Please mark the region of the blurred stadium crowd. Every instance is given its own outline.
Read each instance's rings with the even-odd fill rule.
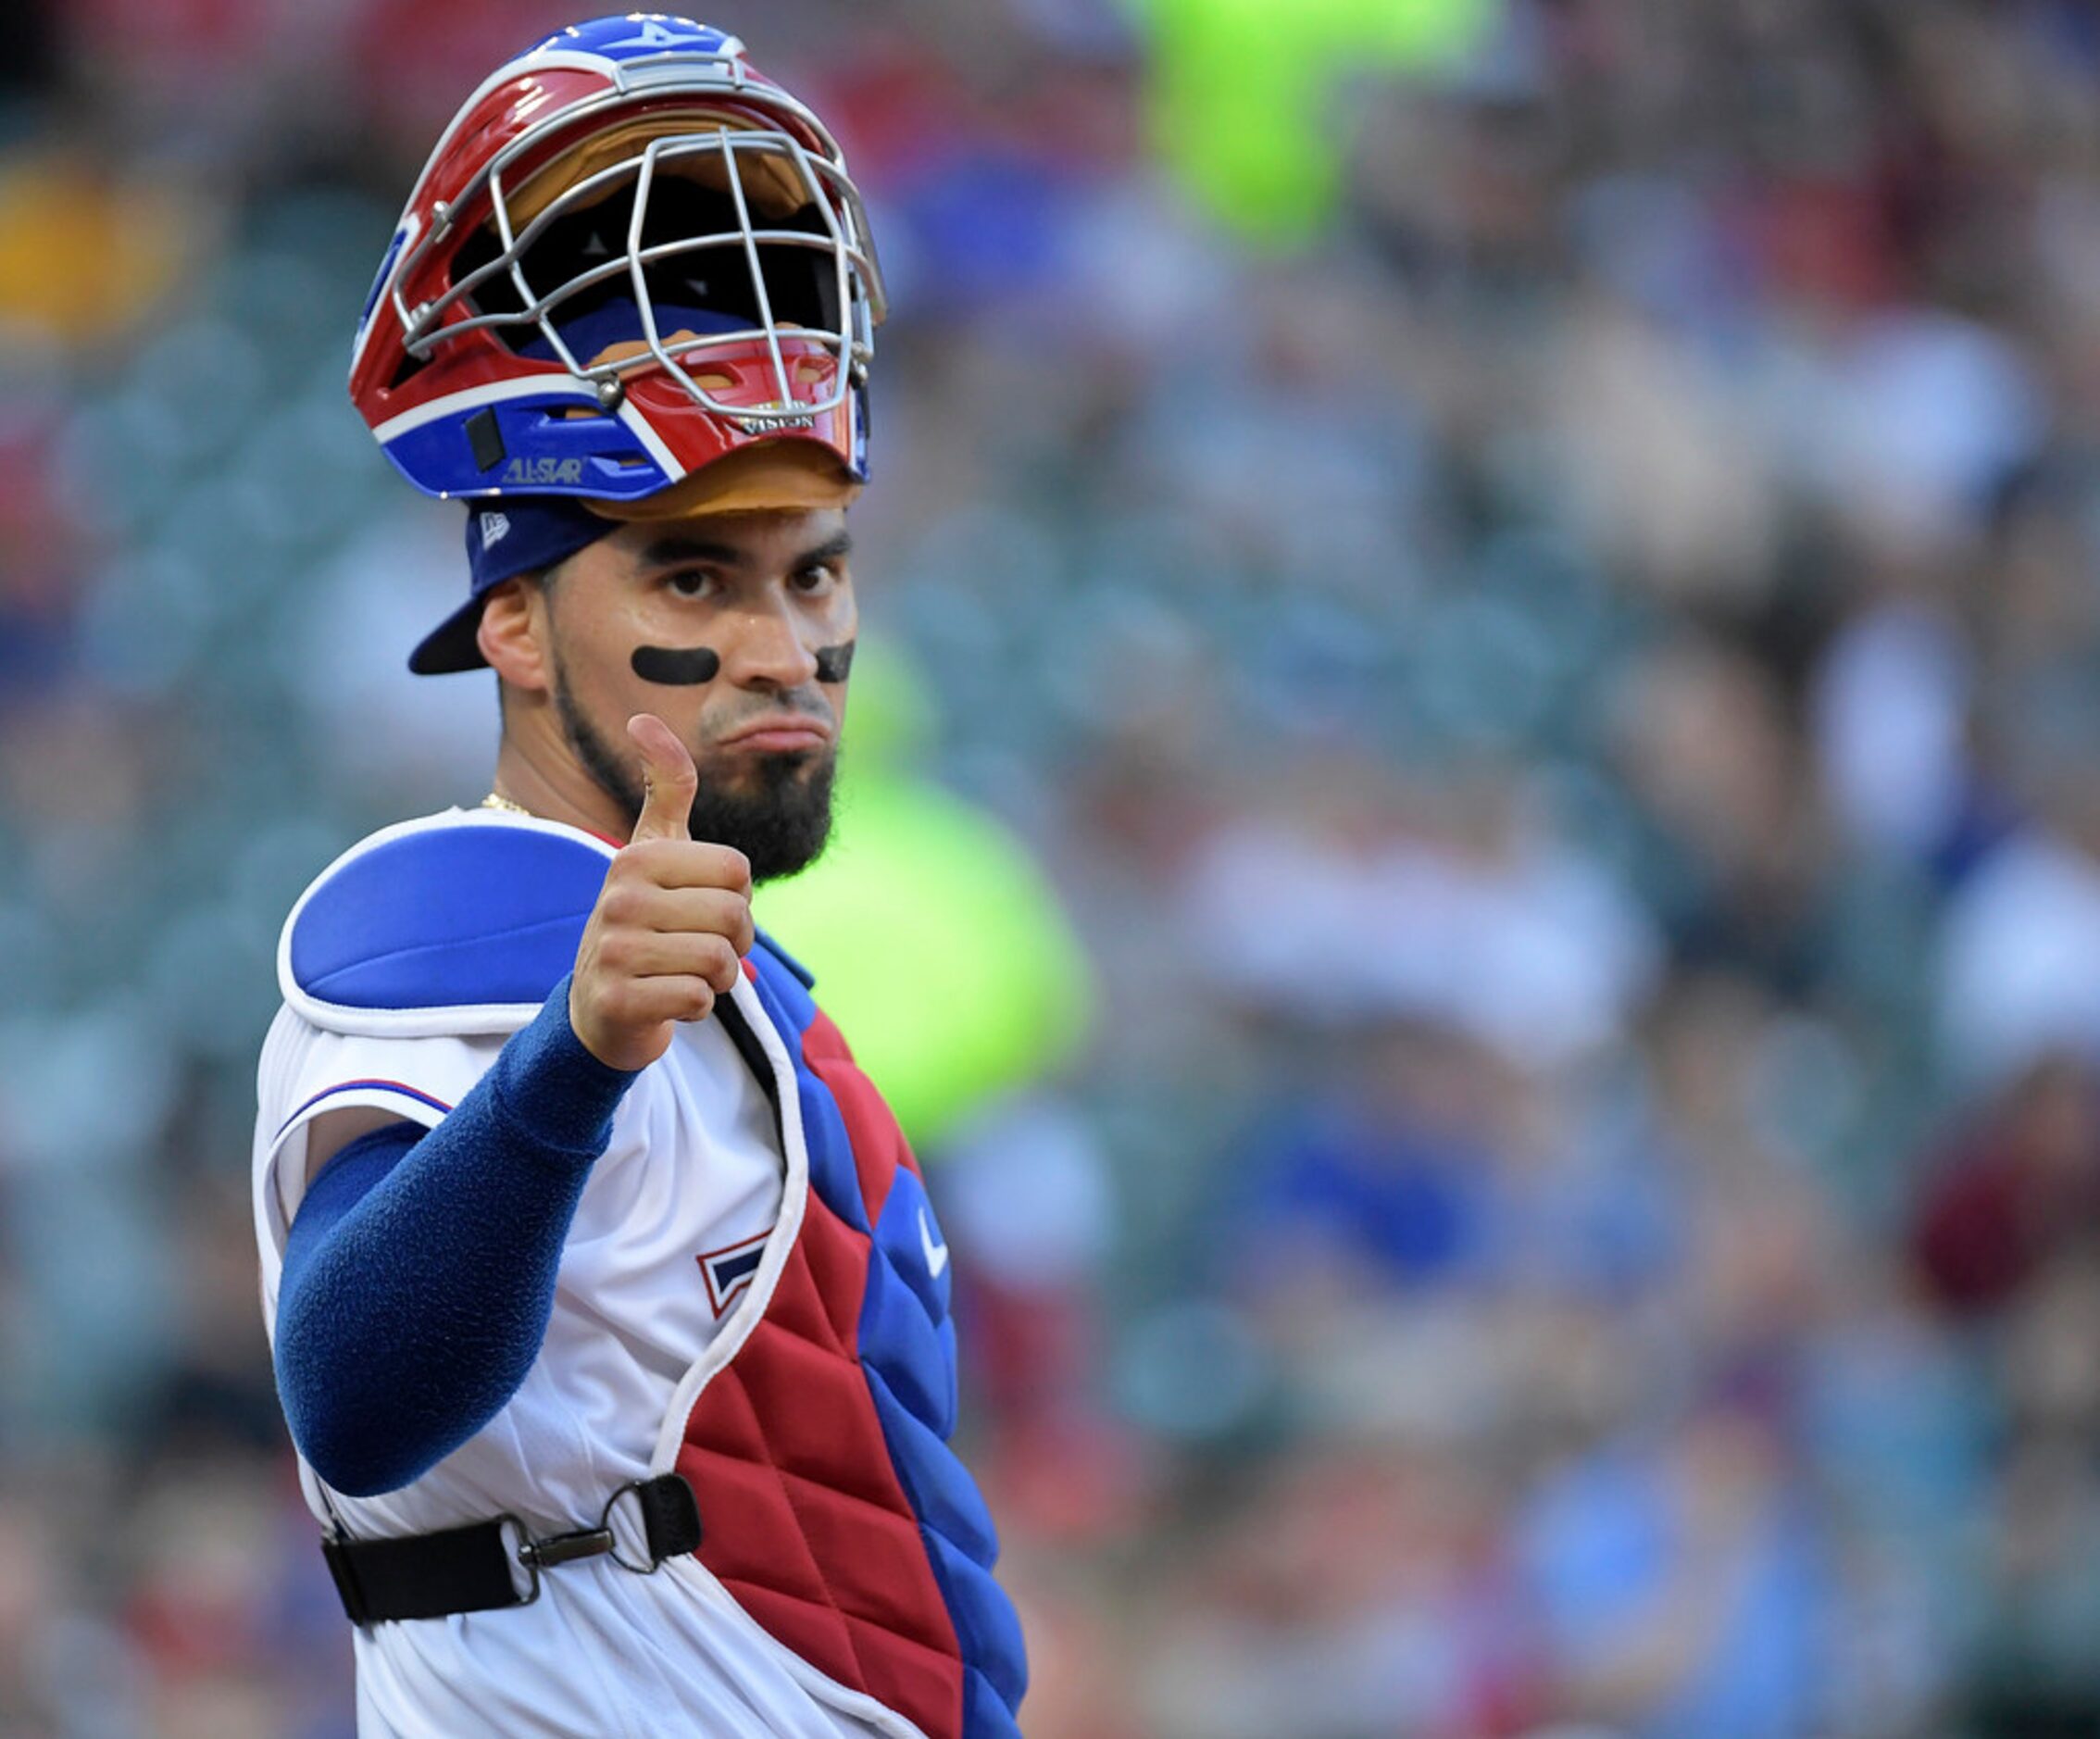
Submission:
[[[1433,72],[1331,55],[1310,117],[1330,176],[1308,237],[1249,236],[1177,170],[1206,139],[1159,135],[1158,69],[1206,7],[1175,0],[1125,17],[1090,0],[775,0],[721,22],[836,122],[874,209],[896,307],[877,363],[877,482],[856,513],[868,615],[920,673],[936,719],[921,769],[1030,842],[1094,963],[1092,1045],[928,1140],[967,1292],[967,1416],[1033,1635],[1032,1739],[1892,1739],[2100,1732],[2100,6],[2090,0],[1512,0]],[[365,829],[482,792],[495,713],[482,682],[411,682],[398,659],[461,585],[456,518],[393,479],[343,399],[348,329],[419,156],[461,93],[564,8],[468,0],[49,0],[13,10],[0,76],[0,1701],[8,1735],[347,1733],[348,1644],[294,1487],[256,1318],[245,1163],[277,926],[305,880]]]

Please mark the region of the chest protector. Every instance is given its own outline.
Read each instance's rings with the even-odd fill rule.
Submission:
[[[736,994],[716,1010],[775,1106],[788,1171],[786,1198],[771,1246],[739,1312],[744,1332],[725,1335],[690,1370],[658,1433],[657,1471],[676,1467],[696,1493],[705,1533],[695,1557],[752,1619],[810,1668],[905,1716],[931,1739],[1013,1739],[1027,1671],[1018,1618],[992,1574],[997,1538],[976,1485],[948,1445],[957,1405],[948,1257],[913,1156],[891,1112],[812,997],[810,977],[763,935]],[[287,922],[279,974],[289,1004],[323,1029],[373,1034],[498,1033],[525,1025],[571,965],[612,848],[571,828],[492,811],[468,811],[388,828],[345,855],[310,888]]]

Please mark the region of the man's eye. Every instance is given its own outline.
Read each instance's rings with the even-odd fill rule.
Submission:
[[[707,590],[712,577],[704,570],[679,570],[668,576],[668,586],[674,592],[682,597],[698,597]]]
[[[835,571],[829,564],[820,564],[800,570],[794,577],[794,583],[798,589],[806,593],[817,593],[827,589],[836,579]]]

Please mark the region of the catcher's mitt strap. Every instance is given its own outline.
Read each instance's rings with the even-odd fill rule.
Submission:
[[[362,1540],[323,1538],[322,1548],[347,1617],[358,1626],[531,1605],[538,1596],[541,1572],[583,1558],[610,1555],[622,1568],[646,1574],[668,1558],[691,1552],[702,1542],[702,1528],[692,1488],[681,1474],[672,1472],[624,1485],[611,1496],[596,1526],[531,1539],[515,1516],[506,1516],[419,1535]],[[636,1500],[648,1558],[644,1564],[623,1557],[611,1522],[612,1508],[629,1495]]]

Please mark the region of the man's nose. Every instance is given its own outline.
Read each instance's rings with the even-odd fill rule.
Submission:
[[[725,675],[736,685],[764,688],[793,689],[814,682],[817,671],[816,649],[805,643],[798,622],[782,604],[752,607],[738,613],[721,648]]]

